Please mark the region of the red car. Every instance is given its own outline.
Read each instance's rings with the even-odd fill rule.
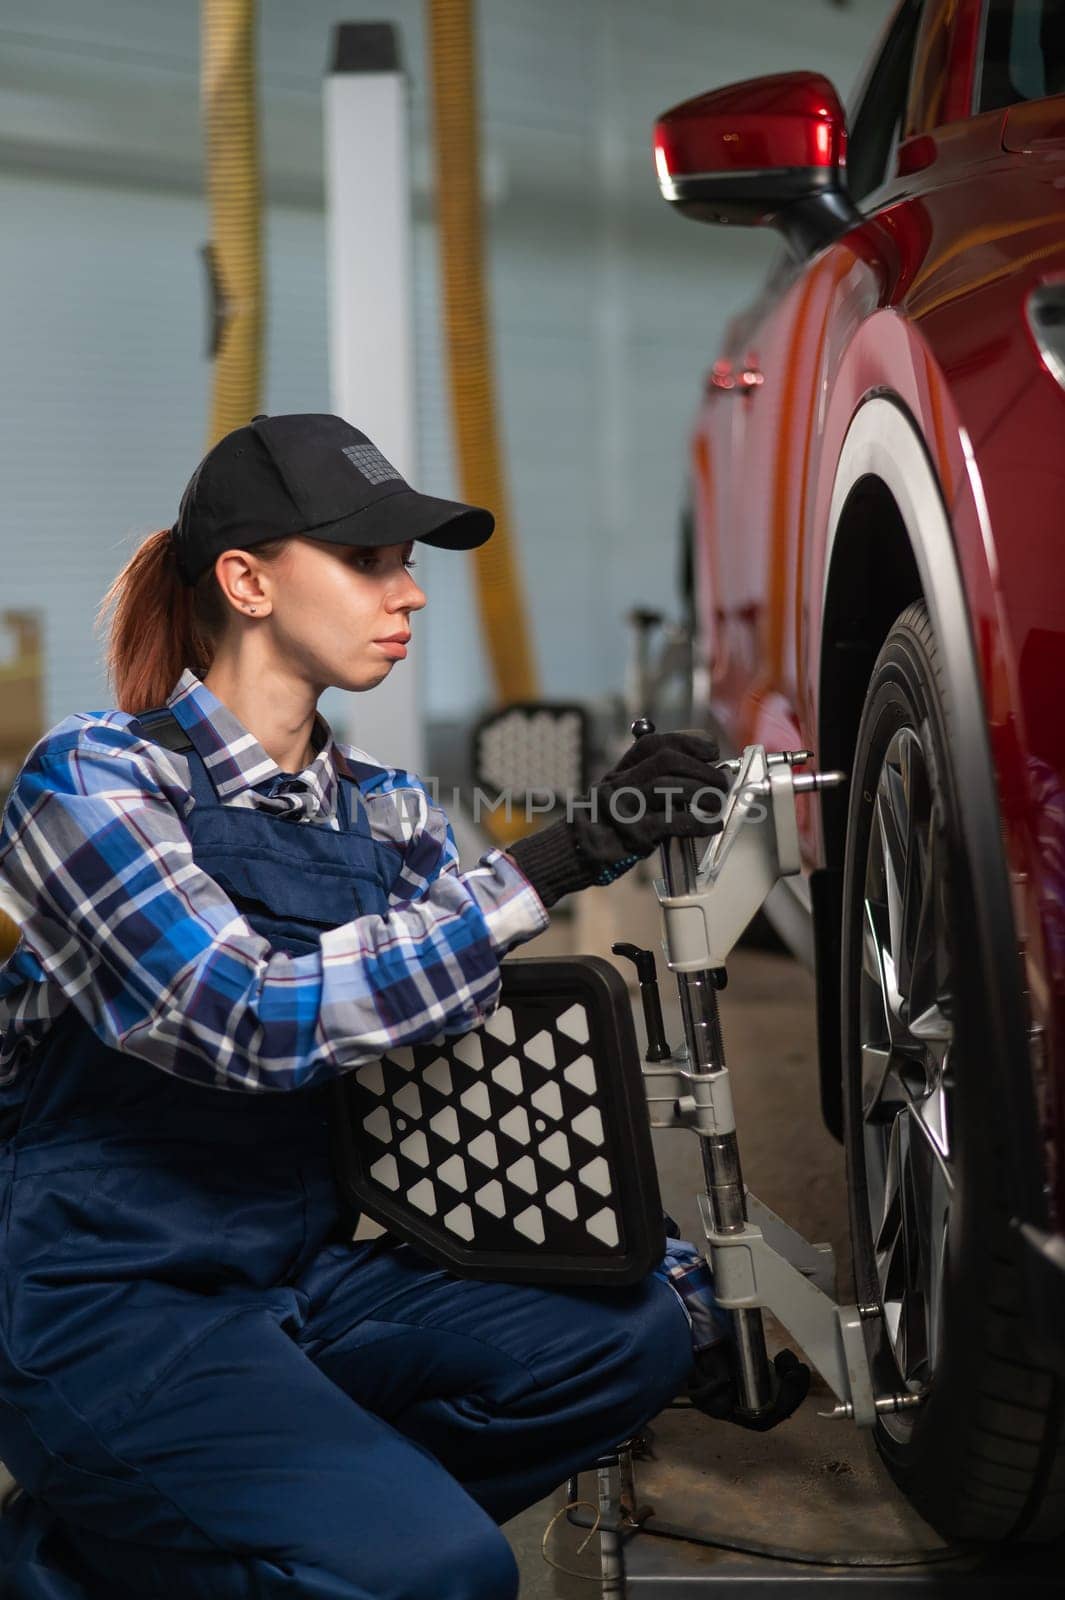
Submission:
[[[825,77],[798,71],[717,89],[664,113],[655,130],[655,164],[664,198],[698,221],[775,226],[786,246],[757,301],[734,321],[710,371],[693,438],[689,553],[692,605],[709,714],[727,745],[813,750],[821,767],[846,769],[850,787],[809,806],[803,820],[804,873],[777,912],[816,957],[824,1116],[847,1145],[857,1299],[869,1307],[875,1371],[883,1389],[921,1392],[921,1405],[877,1423],[877,1444],[899,1483],[936,1527],[953,1537],[1053,1539],[1065,1531],[1065,182],[1065,0],[903,0],[893,14],[848,114]]]

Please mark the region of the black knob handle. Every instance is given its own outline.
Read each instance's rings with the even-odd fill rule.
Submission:
[[[657,978],[655,957],[653,951],[639,947],[631,943],[621,941],[611,944],[612,952],[632,960],[636,967],[644,1013],[647,1044],[644,1060],[654,1062],[670,1059],[672,1053],[665,1035]]]
[[[634,738],[639,738],[655,732],[655,725],[647,717],[642,717],[634,720],[630,726],[630,730]]]

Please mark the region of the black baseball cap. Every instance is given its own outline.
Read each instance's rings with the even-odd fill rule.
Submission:
[[[471,549],[487,541],[494,528],[494,517],[488,510],[422,494],[412,489],[366,435],[336,415],[301,413],[254,417],[249,424],[225,435],[207,454],[187,484],[171,534],[182,582],[190,586],[230,547],[245,548],[280,537],[299,535],[341,545],[371,547],[417,540],[449,549]]]

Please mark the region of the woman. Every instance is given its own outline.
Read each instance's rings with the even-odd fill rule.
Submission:
[[[504,1600],[518,1591],[514,1563],[498,1525],[653,1415],[684,1383],[693,1365],[689,1317],[662,1274],[624,1291],[575,1293],[457,1280],[393,1241],[352,1243],[338,1210],[329,1161],[325,1094],[331,1079],[400,1045],[478,1027],[497,1004],[500,958],[541,931],[559,895],[618,875],[670,833],[708,833],[714,824],[684,809],[700,787],[717,784],[714,745],[695,736],[649,737],[598,790],[624,783],[648,800],[641,819],[560,822],[459,874],[451,829],[416,777],[335,742],[315,706],[325,687],[369,691],[393,670],[426,597],[411,574],[414,541],[466,550],[490,537],[490,514],[412,491],[364,435],[334,416],[262,416],[220,441],[192,476],[173,529],[149,536],[113,584],[109,666],[119,709],[68,716],[32,750],[12,791],[0,840],[0,878],[23,939],[0,979],[0,1209],[4,1270],[0,1312],[0,1454],[21,1487],[0,1524],[8,1594],[26,1600],[282,1597],[321,1600]]]

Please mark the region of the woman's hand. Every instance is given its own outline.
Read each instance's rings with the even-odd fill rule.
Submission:
[[[715,741],[699,733],[676,732],[646,735],[635,741],[611,770],[581,798],[567,800],[567,817],[506,848],[547,908],[567,893],[615,880],[669,837],[705,837],[721,830],[723,802],[732,782],[728,771],[717,766],[720,751]]]

